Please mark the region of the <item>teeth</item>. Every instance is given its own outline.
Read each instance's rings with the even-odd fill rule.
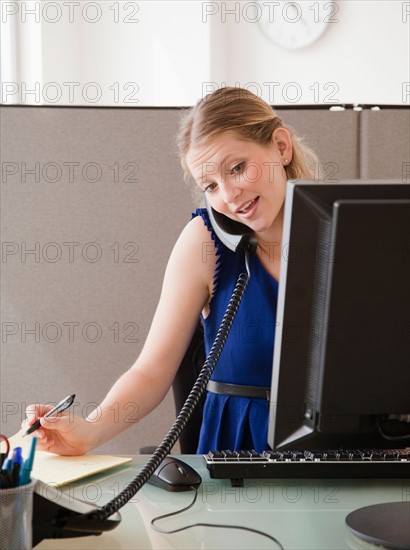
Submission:
[[[244,211],[248,208],[249,208],[250,205],[254,203],[256,199],[252,199],[254,200],[249,201],[249,203],[245,205],[246,206],[242,208],[239,212],[243,212]]]

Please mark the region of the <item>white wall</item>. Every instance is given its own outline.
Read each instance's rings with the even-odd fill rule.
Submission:
[[[333,99],[342,103],[390,103],[403,104],[403,90],[407,92],[410,79],[410,2],[373,0],[367,1],[350,0],[324,3],[335,7],[333,16],[328,8],[321,13],[339,21],[329,24],[323,35],[310,46],[297,50],[285,50],[273,44],[262,31],[260,12],[256,11],[254,15],[244,8],[249,2],[242,4],[236,22],[235,16],[226,14],[224,23],[222,10],[207,19],[218,19],[219,34],[225,36],[225,52],[222,67],[213,67],[214,80],[219,84],[223,82],[232,85],[248,86],[253,90],[259,90],[265,99],[275,104],[288,104],[301,103],[305,104],[329,102]],[[275,6],[274,17],[281,18],[282,6]],[[226,2],[227,6],[233,10],[235,2]],[[410,95],[406,93],[405,98],[408,104]],[[314,12],[308,10],[308,14],[313,18]],[[273,5],[280,2],[261,2]]]
[[[210,80],[210,25],[203,24],[201,2],[191,1],[129,1],[99,0],[95,2],[66,0],[50,1],[23,1],[19,2],[2,0],[2,30],[7,29],[3,36],[13,34],[14,50],[9,48],[10,37],[2,50],[2,99],[4,103],[149,106],[158,105],[187,105],[198,99],[203,80]],[[13,71],[13,66],[33,66],[39,59],[34,47],[42,49],[42,62],[37,71]],[[41,39],[29,44],[23,38],[34,32],[40,33]],[[13,51],[17,53],[17,62],[13,57]],[[29,94],[25,89],[38,91]]]
[[[337,10],[324,34],[314,43],[300,50],[286,51],[273,44],[264,34],[254,14],[258,15],[261,5],[275,5],[274,17],[280,17],[288,2],[204,2],[197,0],[173,1],[127,1],[101,0],[95,2],[67,0],[51,1],[2,1],[2,100],[9,103],[41,103],[152,106],[187,105],[194,103],[207,90],[226,84],[248,86],[274,104],[305,104],[331,102],[397,104],[409,101],[409,40],[410,2],[391,0],[342,1],[325,3]],[[24,87],[39,90],[37,95],[24,93]],[[8,47],[11,33],[17,53]],[[15,85],[6,89],[16,92],[5,95],[5,85],[11,82]]]

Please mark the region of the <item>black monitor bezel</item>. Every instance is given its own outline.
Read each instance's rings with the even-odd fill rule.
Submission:
[[[407,447],[409,442],[387,440],[376,431],[374,425],[357,427],[354,422],[350,428],[332,432],[332,426],[323,432],[318,413],[320,405],[314,404],[313,411],[309,412],[305,397],[307,382],[305,371],[299,373],[298,358],[302,352],[302,344],[292,345],[285,338],[291,339],[292,335],[290,329],[293,320],[297,319],[300,314],[310,316],[313,306],[313,289],[310,289],[303,308],[299,310],[287,287],[297,284],[304,286],[314,279],[312,270],[306,274],[306,283],[302,280],[301,269],[313,270],[317,252],[317,248],[308,262],[297,262],[297,247],[293,258],[284,259],[282,254],[273,363],[268,432],[268,447],[275,449],[311,449],[361,447]],[[327,220],[332,228],[332,211],[336,202],[341,199],[349,199],[359,201],[372,199],[379,200],[410,200],[410,184],[397,180],[346,180],[338,182],[289,181],[287,185],[282,242],[282,251],[302,235],[303,244],[317,242],[321,220]],[[309,227],[303,226],[304,221],[299,214],[301,200],[309,202],[312,198],[309,208],[317,214],[312,216]],[[318,369],[318,376],[324,376],[320,369],[325,369],[327,365],[321,365]],[[410,412],[410,395],[409,406],[406,412]]]

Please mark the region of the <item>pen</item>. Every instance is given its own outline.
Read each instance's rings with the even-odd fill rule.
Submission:
[[[2,457],[2,461],[0,473],[0,488],[5,489],[12,487],[12,477],[13,461],[14,451],[10,448],[8,440],[4,436],[0,436],[2,440],[6,442],[6,449],[7,453],[1,453],[6,456]]]
[[[13,486],[15,487],[19,485],[19,480],[21,468],[23,464],[22,452],[22,448],[17,446],[14,450],[13,457],[12,469],[11,474]]]
[[[25,485],[30,482],[30,477],[33,464],[34,460],[35,448],[36,450],[37,437],[31,438],[29,453],[28,458],[24,461],[23,465],[20,470],[19,479],[19,486]]]
[[[6,459],[8,454],[10,450],[10,447],[9,442],[7,437],[1,434],[0,435],[0,443],[3,442],[5,443],[5,451],[0,453],[0,470],[3,466],[3,464]]]
[[[6,458],[3,463],[2,467],[2,471],[11,474],[13,461],[13,457],[14,451],[12,450],[10,450]]]
[[[0,489],[7,489],[12,487],[12,478],[10,473],[4,470],[0,470]]]
[[[43,417],[48,418],[61,412],[65,410],[71,406],[75,398],[75,394],[73,394],[68,396],[57,404],[54,408],[47,412]],[[29,427],[23,436],[24,437],[32,433],[42,426],[39,418],[33,425]]]

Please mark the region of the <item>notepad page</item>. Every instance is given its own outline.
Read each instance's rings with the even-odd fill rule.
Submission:
[[[111,468],[131,462],[133,458],[102,455],[85,454],[87,455],[69,457],[57,455],[42,451],[38,451],[35,456],[34,465],[32,472],[32,477],[54,486],[58,486],[75,481]]]
[[[52,485],[57,486],[63,485],[109,469],[118,466],[126,464],[133,460],[129,457],[122,457],[107,455],[87,454],[79,456],[63,456],[43,451],[36,451],[31,477]],[[9,439],[10,445],[10,449],[19,446],[23,448],[23,457],[27,459],[27,451],[30,437],[22,438],[23,432],[22,430]],[[4,444],[0,449],[4,451]]]

